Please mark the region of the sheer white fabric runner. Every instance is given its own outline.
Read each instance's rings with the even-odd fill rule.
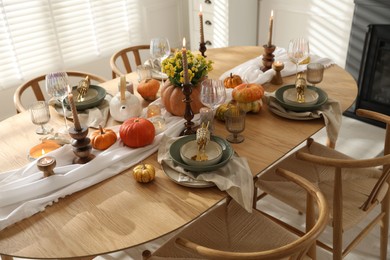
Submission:
[[[153,143],[145,147],[134,149],[124,146],[120,140],[108,149],[102,152],[92,151],[97,157],[89,163],[81,165],[72,163],[74,156],[71,145],[67,144],[59,149],[47,154],[55,157],[57,162],[56,168],[54,169],[55,175],[48,178],[42,178],[43,173],[38,170],[35,161],[19,169],[0,174],[0,230],[14,223],[43,210],[49,205],[61,198],[100,182],[108,178],[117,174],[141,161],[157,151],[164,134],[170,136],[178,136],[182,130],[184,125],[184,119],[180,117],[175,117],[171,116],[166,118],[167,127],[165,131],[157,135]],[[111,128],[117,132],[120,126],[116,126]]]
[[[276,72],[272,69],[265,72],[261,71],[262,61],[263,55],[257,57],[239,65],[221,75],[220,78],[222,80],[228,77],[232,73],[238,75],[245,81],[252,83],[264,84],[265,83],[271,81],[275,73]],[[284,68],[281,72],[282,77],[288,76],[292,75],[296,73],[296,65],[289,60],[286,50],[278,47],[274,52],[275,57],[274,58],[275,61],[280,61],[284,63]],[[323,58],[313,54],[310,54],[310,63],[320,63],[327,67],[328,67],[335,63],[330,58]],[[300,72],[306,70],[307,64],[303,64],[298,66],[298,71]]]

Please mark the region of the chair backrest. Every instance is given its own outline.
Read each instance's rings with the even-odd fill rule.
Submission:
[[[141,50],[148,50],[150,49],[150,45],[136,45],[138,46],[133,46],[126,48],[123,49],[117,52],[112,55],[110,60],[110,64],[112,71],[112,78],[115,78],[125,74],[131,73],[133,71],[131,65],[130,58],[129,60],[129,55],[132,54],[131,60],[133,60],[136,66],[140,65],[142,64],[141,57]],[[121,61],[121,67],[124,67],[125,71],[122,71],[119,69],[120,65],[119,61]]]
[[[23,105],[22,98],[23,93],[31,88],[36,100],[45,100],[45,96],[43,93],[42,88],[45,89],[45,75],[41,75],[26,82],[19,86],[16,90],[14,94],[14,103],[17,113],[21,112],[26,111],[28,106]],[[71,79],[79,81],[88,75],[93,85],[94,82],[101,83],[107,81],[106,79],[97,75],[90,73],[78,71],[66,71],[67,75],[69,76],[70,84],[73,84]]]
[[[211,259],[265,259],[269,260],[274,259],[282,259],[286,258],[293,259],[303,259],[310,248],[315,247],[315,242],[327,225],[329,214],[329,209],[325,198],[321,191],[313,184],[304,178],[284,169],[277,169],[276,173],[295,183],[307,191],[307,211],[308,219],[310,219],[311,223],[307,223],[307,230],[305,234],[294,241],[281,247],[261,252],[231,252],[218,250],[200,245],[181,237],[176,239],[176,245]]]

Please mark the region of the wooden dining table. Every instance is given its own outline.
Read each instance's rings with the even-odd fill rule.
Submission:
[[[215,187],[203,188],[185,187],[174,182],[166,176],[157,160],[157,152],[143,161],[156,167],[156,177],[153,182],[146,184],[137,183],[132,176],[132,167],[104,181],[61,199],[41,212],[18,222],[0,231],[0,255],[30,258],[58,258],[81,257],[99,255],[132,247],[148,242],[177,230],[195,219],[225,198],[226,194]],[[324,127],[324,119],[306,120],[291,120],[276,115],[264,104],[262,110],[256,114],[247,114],[244,134],[245,142],[231,145],[238,155],[246,158],[253,176],[257,175],[303,142],[309,137]],[[28,150],[40,141],[28,112],[23,112],[0,122],[0,170],[5,171],[19,168],[30,162],[27,157]],[[340,102],[343,112],[353,104],[357,93],[357,84],[350,74],[337,65],[333,65],[325,70],[324,79],[319,85],[331,98]],[[244,62],[262,54],[262,46],[238,46],[232,47],[210,49],[206,51],[207,58],[214,61],[214,70],[209,73],[209,78],[218,78],[226,71]],[[282,85],[264,84],[265,91],[270,92],[283,85],[294,83],[295,76],[284,77]],[[119,79],[113,79],[102,84],[112,95],[116,93]],[[225,138],[228,134],[222,122],[215,120],[215,135]],[[63,124],[63,118],[52,111],[51,125],[56,128]],[[137,84],[136,75],[130,73],[127,78]],[[107,125],[120,124],[110,118]],[[147,101],[142,101],[144,106],[148,105]]]

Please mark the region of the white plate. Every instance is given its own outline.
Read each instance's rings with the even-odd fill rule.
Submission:
[[[211,182],[196,180],[173,169],[169,166],[163,161],[162,162],[162,167],[163,171],[171,180],[180,185],[188,187],[197,188],[204,188],[211,187],[215,186],[215,184]]]
[[[319,96],[319,94],[315,91],[311,89],[305,88],[304,94],[305,102],[298,102],[297,99],[297,92],[295,88],[289,88],[291,89],[286,89],[283,94],[283,99],[286,104],[288,104],[298,106],[310,106],[317,103]]]

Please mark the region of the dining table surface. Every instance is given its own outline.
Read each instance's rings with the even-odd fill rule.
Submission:
[[[157,161],[157,152],[143,161],[156,167],[156,177],[154,181],[146,184],[136,182],[132,174],[132,167],[112,177],[92,186],[60,199],[44,210],[18,222],[0,231],[0,255],[27,258],[58,258],[85,257],[104,254],[140,245],[170,233],[182,227],[195,219],[225,198],[227,194],[215,187],[201,188],[186,187],[178,184],[168,178]],[[307,120],[291,120],[276,115],[264,104],[260,112],[255,114],[248,113],[246,117],[246,126],[243,134],[245,138],[244,142],[230,145],[238,155],[247,159],[252,175],[256,176],[280,159],[325,126],[323,119]],[[29,149],[40,142],[40,136],[36,134],[28,112],[22,112],[0,122],[0,170],[5,171],[19,168],[30,162],[27,156]],[[319,85],[332,99],[339,101],[343,112],[353,104],[357,94],[357,84],[351,75],[339,66],[334,64],[325,70],[324,79]],[[208,76],[215,79],[230,69],[262,54],[263,48],[259,46],[236,46],[231,47],[207,49],[206,57],[214,62],[213,69]],[[286,84],[295,84],[295,75],[283,78],[283,85],[263,84],[265,92],[271,92]],[[119,77],[100,84],[111,94],[117,94]],[[228,134],[223,122],[214,120],[214,134],[224,139]],[[63,118],[51,108],[52,117],[50,123],[55,129],[63,124]],[[135,72],[125,76],[134,83],[136,89],[137,82]],[[120,124],[109,117],[106,127]],[[145,107],[150,103],[143,100],[141,104]]]

